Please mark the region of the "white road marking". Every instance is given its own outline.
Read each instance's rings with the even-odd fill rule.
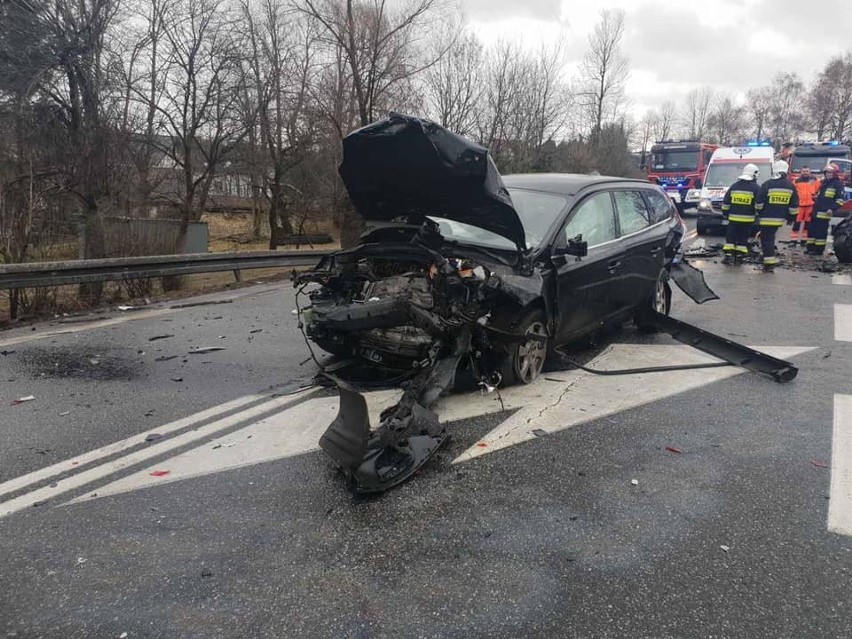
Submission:
[[[531,430],[540,429],[551,432],[604,415],[614,413],[745,372],[741,369],[732,367],[626,377],[596,377],[577,371],[548,374],[533,385],[512,387],[490,394],[473,393],[453,395],[442,399],[435,409],[444,424],[491,413],[516,410],[499,428],[483,440],[489,448],[475,446],[455,461],[461,461],[531,439]],[[218,439],[98,488],[94,494],[84,495],[68,503],[74,503],[289,457],[317,450],[319,438],[338,412],[338,401],[336,397],[310,399]],[[633,345],[613,345],[592,363],[601,368],[619,368],[678,363],[692,363],[717,361],[687,346]],[[374,427],[378,424],[381,411],[397,401],[400,391],[379,391],[365,394],[370,412],[370,422]],[[765,351],[784,357],[810,350],[806,348],[764,348]],[[151,475],[154,471],[169,472],[165,475]]]
[[[840,341],[852,342],[852,305],[834,304],[835,334],[835,340]]]
[[[831,532],[847,535],[852,535],[852,395],[834,395],[834,415],[831,470],[830,497],[828,516],[828,528]]]
[[[208,409],[162,426],[156,427],[81,455],[73,457],[0,484],[0,496],[22,489],[75,469],[82,467],[90,463],[134,447],[144,443],[146,437],[152,433],[157,433],[165,436],[182,429],[264,399],[262,395],[250,395]]]
[[[502,423],[456,459],[454,463],[464,462],[516,444],[535,439],[534,430],[554,433],[596,419],[617,413],[744,373],[745,369],[737,367],[720,368],[606,377],[597,376],[587,373],[570,372],[552,376],[566,382],[545,387],[546,395],[535,402],[531,402]],[[719,360],[686,346],[651,346],[618,344],[609,348],[590,365],[602,369],[613,369],[711,362]],[[814,349],[805,347],[764,347],[759,349],[780,358],[788,358]],[[548,384],[547,380],[540,380],[539,385]]]
[[[852,275],[846,274],[833,274],[832,277],[832,283],[836,285],[852,286]]]
[[[105,478],[117,472],[212,435],[243,422],[288,405],[313,392],[317,389],[309,389],[288,396],[276,398],[163,441],[159,443],[153,443],[147,447],[71,476],[52,485],[41,488],[4,502],[0,503],[0,518],[23,509]]]

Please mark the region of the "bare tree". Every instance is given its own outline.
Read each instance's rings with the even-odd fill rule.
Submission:
[[[257,117],[263,154],[263,191],[269,203],[270,249],[277,248],[280,233],[293,233],[293,227],[287,214],[288,194],[294,192],[295,187],[287,183],[288,172],[305,160],[307,148],[314,140],[316,123],[310,111],[312,74],[315,70],[317,34],[301,15],[286,12],[275,0],[263,0],[260,5],[260,17],[255,17],[247,3],[243,5],[243,14],[247,25],[250,55],[248,63],[257,103]]]
[[[804,117],[802,111],[802,97],[805,92],[804,84],[796,74],[790,73],[780,73],[774,77],[771,87],[772,101],[769,113],[768,130],[777,145],[790,141],[798,135],[804,128]]]
[[[591,133],[593,142],[598,138],[605,122],[617,120],[618,110],[624,107],[624,88],[629,75],[629,62],[622,52],[621,47],[625,26],[625,14],[623,10],[601,10],[600,19],[589,39],[589,49],[584,56],[581,67],[585,87],[582,96],[591,121]]]
[[[759,87],[748,91],[746,96],[747,104],[746,108],[752,122],[754,135],[758,139],[763,139],[768,131],[771,114],[773,107],[773,93],[771,87]]]
[[[689,137],[695,139],[702,139],[706,136],[708,121],[711,113],[714,96],[713,88],[707,87],[691,90],[687,95],[682,110],[682,119],[684,126],[689,132]]]
[[[713,109],[708,120],[708,128],[714,141],[721,145],[730,146],[741,140],[745,126],[743,108],[735,104],[731,96],[720,94],[715,97]]]
[[[425,97],[428,110],[441,125],[461,135],[472,134],[475,127],[477,114],[484,91],[483,64],[485,58],[482,45],[473,32],[466,32],[455,38],[453,31],[436,40],[437,54],[446,51],[436,64],[425,71],[423,84]],[[452,40],[448,45],[447,38]]]
[[[674,128],[677,117],[677,111],[674,101],[668,100],[661,104],[655,123],[653,133],[655,140],[661,140],[670,139],[674,133]]]
[[[852,135],[852,52],[831,59],[818,77],[810,94],[810,107],[815,121],[813,126],[816,130],[820,138],[830,135],[833,139],[842,140]]]
[[[246,135],[245,125],[238,112],[241,75],[239,47],[234,38],[234,20],[223,0],[176,0],[169,4],[163,39],[161,65],[164,74],[162,94],[152,103],[150,94],[140,91],[137,95],[157,114],[157,131],[152,140],[154,146],[162,155],[165,168],[177,169],[181,179],[172,185],[169,195],[174,199],[180,212],[181,230],[178,242],[182,241],[189,223],[198,220],[204,211],[212,182],[223,162]]]
[[[641,166],[644,168],[647,164],[647,156],[649,148],[654,141],[654,133],[661,115],[656,110],[650,109],[643,116],[639,123],[639,145],[641,156]]]
[[[426,58],[423,39],[430,29],[436,27],[442,17],[443,0],[402,0],[391,4],[384,0],[300,0],[297,6],[322,25],[326,36],[342,52],[347,63],[357,104],[361,127],[373,121],[385,95],[398,85],[410,79],[431,66],[444,55],[442,50]]]

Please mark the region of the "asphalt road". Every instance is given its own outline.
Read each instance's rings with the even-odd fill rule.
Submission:
[[[836,431],[833,396],[852,395],[852,360],[839,305],[852,304],[852,287],[824,273],[782,270],[768,276],[750,267],[727,268],[710,261],[697,264],[723,299],[699,306],[676,294],[673,315],[743,343],[787,350],[801,373],[785,386],[754,374],[718,369],[659,377],[605,378],[554,371],[526,390],[504,392],[504,411],[477,393],[450,399],[445,414],[453,418],[451,443],[414,479],[378,499],[353,500],[327,456],[315,449],[314,431],[337,405],[327,391],[300,391],[315,373],[293,316],[289,285],[266,285],[196,300],[220,304],[107,313],[95,323],[48,323],[0,334],[0,554],[0,637],[125,637],[852,637],[852,537],[829,530],[831,508],[842,519],[852,502],[830,482],[846,456],[831,443]],[[617,368],[659,358],[694,358],[666,336],[641,336],[628,326],[585,353],[597,365]],[[190,354],[208,346],[225,350]]]

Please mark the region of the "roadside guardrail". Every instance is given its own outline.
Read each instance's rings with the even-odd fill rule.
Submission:
[[[0,290],[110,281],[115,281],[201,273],[233,271],[239,281],[239,271],[252,269],[313,266],[323,257],[329,254],[332,250],[305,250],[301,251],[261,251],[188,254],[49,262],[0,265]]]

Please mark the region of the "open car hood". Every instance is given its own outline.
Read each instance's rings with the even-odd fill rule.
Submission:
[[[354,205],[364,219],[372,221],[389,221],[399,217],[432,215],[472,225],[508,238],[522,251],[525,247],[524,228],[494,163],[486,149],[429,121],[392,112],[388,117],[350,133],[343,139],[343,158],[339,172]]]

